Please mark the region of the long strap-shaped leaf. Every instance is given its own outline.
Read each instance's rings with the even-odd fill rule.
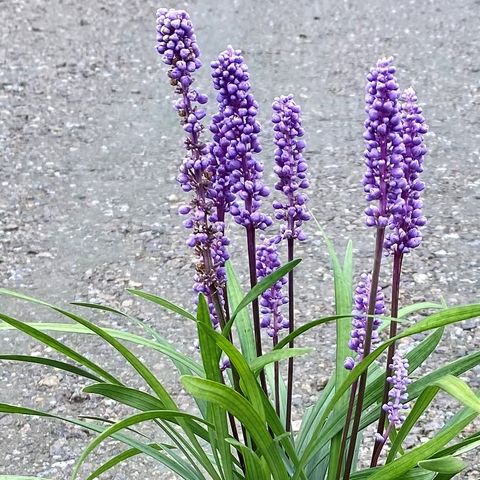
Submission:
[[[98,310],[119,315],[137,324],[149,334],[155,341],[157,343],[161,345],[171,353],[173,352],[174,356],[169,355],[174,364],[181,374],[191,374],[196,373],[200,374],[202,372],[199,364],[179,351],[153,328],[141,320],[120,310],[107,306],[95,303],[79,302],[72,302],[72,305]],[[182,361],[177,360],[178,357],[182,357]]]
[[[93,372],[100,376],[104,380],[112,383],[121,384],[121,382],[112,375],[96,364],[76,351],[50,336],[39,330],[30,324],[22,322],[6,315],[0,313],[0,319],[11,326],[14,329],[18,330],[43,343],[69,358],[79,363],[88,368]]]
[[[432,472],[420,468],[416,468],[404,474],[401,478],[401,480],[432,480],[435,478],[437,480],[436,474]],[[352,480],[370,480],[375,473],[379,469],[377,468],[373,469],[365,470],[353,473],[351,477]],[[399,476],[397,480],[400,480]]]
[[[142,453],[141,451],[135,448],[130,448],[113,457],[104,463],[88,476],[86,480],[93,480],[98,477],[102,474],[113,468],[124,461],[129,459]],[[155,444],[149,444],[150,447],[157,449],[160,448]]]
[[[133,367],[164,403],[167,408],[176,408],[175,403],[163,386],[149,369],[126,347],[102,328],[83,318],[68,311],[44,301],[15,292],[0,289],[0,293],[4,293],[17,298],[48,307],[75,321],[90,330],[103,339],[119,352],[127,361]]]
[[[204,372],[199,364],[170,346],[150,340],[138,335],[109,328],[104,328],[104,331],[118,340],[124,340],[130,343],[146,347],[164,354],[171,359],[184,365],[195,374],[200,376],[204,376]],[[68,334],[76,334],[95,335],[94,332],[79,324],[39,322],[29,322],[24,324],[42,332],[46,331],[57,332]],[[14,330],[18,328],[9,325],[0,324],[0,330]]]
[[[259,385],[254,374],[253,373],[248,364],[239,351],[224,337],[216,332],[208,325],[202,324],[204,325],[199,325],[201,331],[202,331],[211,338],[212,342],[227,355],[230,361],[240,377],[241,381],[241,386],[246,396],[252,404],[260,418],[265,422],[265,414],[263,408],[263,400],[264,394]]]
[[[299,462],[293,446],[291,435],[287,435],[284,428],[274,410],[270,402],[259,385],[252,370],[238,349],[223,336],[219,334],[212,329],[203,327],[203,328],[227,356],[240,377],[242,389],[259,417],[262,419],[263,425],[267,422],[269,428],[277,437],[281,437],[279,442],[284,448],[295,469],[299,469]],[[303,479],[303,472],[300,473]]]
[[[32,363],[39,364],[52,367],[58,369],[99,382],[103,382],[103,379],[93,374],[88,371],[67,363],[47,358],[41,357],[32,356],[24,355],[0,355],[0,360],[9,361],[16,361],[28,363]]]
[[[459,434],[479,413],[470,410],[472,413],[448,428],[440,432],[432,439],[426,442],[422,445],[408,452],[397,460],[382,467],[373,475],[369,478],[372,480],[397,480],[399,476],[413,468],[421,460],[429,458],[445,445]]]
[[[104,431],[105,427],[94,423],[82,421],[74,418],[64,417],[24,407],[15,406],[10,404],[0,403],[0,412],[4,413],[43,417],[56,419],[79,426],[86,429],[99,433]],[[172,471],[180,475],[185,473],[181,467],[173,460],[166,455],[152,447],[127,435],[120,433],[115,433],[112,438],[138,450],[164,465]],[[187,479],[190,477],[181,477]]]
[[[256,357],[256,351],[254,334],[252,324],[249,313],[249,309],[245,309],[240,310],[236,317],[235,326],[238,336],[242,353],[248,362],[253,361]],[[225,267],[226,267],[227,281],[227,289],[229,306],[232,311],[235,311],[245,296],[242,290],[238,279],[232,266],[231,261],[227,261]]]
[[[185,388],[191,395],[200,397],[207,401],[218,404],[231,413],[242,423],[249,432],[259,451],[266,461],[275,480],[288,480],[289,476],[279,452],[278,447],[271,437],[268,431],[265,427],[261,418],[248,400],[232,389],[226,386],[213,381],[198,378],[190,376],[184,376],[180,379]]]
[[[156,410],[165,409],[165,405],[156,397],[144,392],[128,387],[103,383],[86,386],[83,390],[83,392],[97,394],[112,399],[118,402],[136,409],[142,411]],[[192,424],[192,432],[196,435],[206,440],[208,439],[208,432],[203,428],[196,424]],[[172,422],[179,424],[176,420],[177,417],[172,417]],[[205,423],[200,418],[199,421]]]
[[[480,414],[480,401],[464,381],[452,375],[446,375],[437,379],[423,390],[398,433],[387,457],[386,463],[392,462],[398,452],[400,447],[407,435],[434,398],[440,389],[446,392],[466,406],[475,410]]]
[[[122,430],[134,425],[150,420],[159,419],[171,420],[175,418],[177,424],[179,417],[190,423],[195,422],[209,424],[193,415],[175,410],[153,410],[132,415],[116,423],[105,430],[88,444],[77,461],[74,469],[72,478],[75,479],[77,476],[80,468],[88,456],[92,453],[95,448],[107,438]],[[184,474],[183,478],[191,478],[195,479],[199,478],[195,470],[191,469],[186,462],[183,462]]]
[[[102,338],[120,353],[140,375],[151,388],[163,403],[167,409],[177,410],[177,406],[166,390],[151,371],[125,346],[103,328],[99,327],[85,319],[63,309],[50,304],[44,301],[15,292],[3,289],[0,289],[0,294],[5,294],[17,298],[48,307],[70,318],[88,329]],[[187,424],[180,419],[180,424],[198,452],[202,452],[202,448]],[[210,464],[209,467],[210,474],[215,478],[215,472]]]
[[[210,336],[210,332],[213,332],[213,328],[210,318],[208,305],[204,296],[200,294],[199,299],[197,313],[197,327],[200,349],[203,365],[207,378],[214,382],[218,383],[222,382],[222,374],[219,367],[220,355],[220,350]],[[222,467],[222,477],[226,480],[233,480],[234,474],[233,458],[231,452],[231,446],[225,441],[229,436],[227,418],[225,409],[218,404],[211,402],[207,404],[208,420],[213,424],[213,428],[209,428],[210,442],[214,455],[218,452],[220,456],[218,463],[218,467]]]
[[[299,463],[303,466],[309,461],[317,450],[317,446],[321,441],[321,431],[326,420],[333,409],[336,403],[361,374],[387,349],[390,344],[408,336],[444,326],[474,317],[480,316],[480,304],[462,306],[449,308],[431,315],[423,319],[416,324],[406,329],[400,334],[385,342],[372,352],[350,372],[345,382],[339,387],[326,407],[323,414],[314,431],[312,438],[306,446]],[[300,474],[299,472],[294,475],[293,480],[297,480]]]
[[[189,320],[196,321],[196,318],[192,314],[175,304],[163,298],[153,294],[139,290],[131,289],[127,289],[128,292],[134,295],[145,299],[161,306],[175,313],[176,313]]]
[[[257,283],[245,296],[232,313],[230,322],[226,325],[224,333],[229,332],[234,321],[239,312],[250,304],[254,299],[258,297],[274,284],[297,266],[301,261],[301,259],[295,259],[283,265]]]

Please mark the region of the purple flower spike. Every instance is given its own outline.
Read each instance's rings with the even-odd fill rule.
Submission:
[[[206,115],[205,109],[198,108],[196,104],[204,105],[207,101],[207,97],[194,89],[190,88],[194,81],[193,75],[202,65],[199,59],[200,54],[191,20],[186,11],[162,8],[157,11],[157,52],[163,56],[163,62],[171,67],[168,73],[171,83],[180,97],[174,106],[182,119],[183,126],[188,138],[186,145],[188,149],[195,149],[197,154],[187,162],[187,169],[194,168],[198,170],[204,170],[208,165],[208,159],[204,157],[206,153],[206,145],[198,143],[198,138],[203,128],[200,122]],[[191,187],[182,174],[178,179],[184,190],[190,191]]]
[[[306,237],[301,227],[304,221],[308,221],[310,217],[306,210],[307,195],[300,193],[300,189],[306,189],[309,185],[307,178],[307,164],[302,154],[305,147],[305,143],[302,138],[304,134],[300,116],[300,107],[293,101],[293,95],[277,97],[272,105],[273,111],[272,120],[274,132],[274,142],[276,146],[275,155],[276,165],[274,169],[279,178],[274,188],[284,193],[287,199],[285,204],[274,200],[273,204],[276,219],[286,221],[281,230],[281,237],[302,240]]]
[[[417,98],[414,90],[410,88],[404,91],[402,98],[403,102],[401,111],[403,131],[403,141],[405,148],[402,165],[406,182],[406,188],[402,191],[401,200],[402,208],[395,211],[389,225],[392,231],[388,234],[385,243],[385,248],[391,252],[407,253],[412,249],[420,245],[422,236],[418,228],[426,225],[426,220],[422,213],[422,206],[421,193],[426,185],[418,178],[423,170],[424,157],[427,151],[422,137],[427,131],[421,107],[417,103]]]
[[[273,223],[270,218],[259,211],[261,199],[269,195],[269,189],[262,183],[263,165],[254,157],[262,150],[257,136],[260,131],[260,126],[256,119],[258,105],[250,92],[250,87],[248,70],[240,51],[229,47],[226,51],[220,54],[217,61],[212,62],[212,75],[214,87],[218,92],[217,97],[219,112],[214,117],[210,128],[214,137],[214,141],[211,151],[215,159],[215,163],[221,166],[223,170],[219,171],[214,182],[219,186],[214,189],[226,191],[228,181],[230,191],[240,199],[244,206],[240,206],[232,198],[228,199],[230,211],[237,223],[246,227],[250,225],[263,230]],[[227,181],[227,171],[229,176]]]
[[[387,412],[389,423],[397,429],[402,425],[406,418],[404,413],[409,407],[407,403],[408,397],[407,388],[411,381],[408,377],[408,369],[409,367],[408,360],[403,358],[397,351],[393,358],[393,363],[389,366],[392,370],[392,376],[387,378],[392,387],[389,392],[389,402],[383,406],[384,411]]]
[[[353,369],[356,363],[363,361],[364,345],[366,335],[368,306],[371,286],[371,276],[363,273],[359,282],[355,290],[354,299],[354,309],[352,312],[353,317],[352,322],[353,329],[351,334],[351,338],[349,342],[349,348],[357,354],[356,361],[351,357],[347,357],[344,364],[345,368],[349,370]],[[375,312],[376,315],[383,315],[385,311],[384,296],[382,290],[378,288],[376,297]],[[372,343],[378,341],[378,334],[377,330],[382,321],[376,316],[373,322]]]
[[[168,73],[171,83],[179,97],[175,105],[185,132],[185,146],[187,154],[181,166],[177,179],[184,191],[194,193],[190,204],[180,209],[180,214],[189,216],[183,225],[192,231],[187,243],[195,252],[197,257],[194,289],[195,293],[203,293],[208,299],[214,324],[218,323],[212,298],[216,295],[222,304],[222,289],[225,283],[225,262],[228,258],[227,250],[228,240],[223,233],[223,224],[216,221],[214,204],[208,193],[211,188],[210,160],[207,147],[200,139],[203,129],[202,120],[205,116],[205,110],[198,106],[207,103],[207,97],[192,88],[195,72],[201,67],[200,54],[191,20],[185,11],[161,8],[157,12],[157,51],[163,58],[164,63],[171,67]]]
[[[263,293],[260,301],[262,318],[261,321],[261,327],[267,329],[267,332],[270,337],[277,338],[279,330],[289,327],[288,320],[284,316],[281,310],[282,305],[288,303],[288,299],[282,292],[282,288],[288,281],[283,277]],[[256,253],[256,261],[257,275],[259,280],[264,278],[280,267],[281,263],[275,240],[276,239],[264,239],[263,243],[257,246]]]
[[[402,121],[398,105],[398,84],[394,75],[395,71],[391,58],[379,60],[376,67],[371,70],[367,77],[368,81],[366,92],[366,115],[364,138],[366,147],[365,154],[365,164],[367,168],[363,181],[364,189],[367,201],[376,203],[365,210],[367,226],[386,227],[391,215],[402,208],[401,194],[406,185],[402,164],[405,147],[401,136],[402,126]]]

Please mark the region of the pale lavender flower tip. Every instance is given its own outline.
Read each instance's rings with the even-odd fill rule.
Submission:
[[[269,336],[276,337],[281,329],[288,328],[289,324],[282,311],[282,307],[289,301],[282,291],[282,287],[286,284],[287,280],[284,276],[274,284],[261,295],[260,303],[262,319],[261,326],[266,329]],[[256,253],[256,267],[258,280],[263,279],[280,267],[281,263],[277,245],[276,238],[268,239],[262,238],[263,242],[257,246]]]
[[[407,390],[408,384],[412,382],[408,377],[408,369],[409,367],[408,360],[402,357],[397,351],[393,358],[392,364],[389,366],[392,370],[392,376],[387,378],[387,380],[391,386],[389,393],[389,402],[382,407],[387,414],[389,422],[397,429],[402,425],[405,419],[404,413],[409,407],[406,401],[408,398]]]
[[[366,335],[368,307],[371,285],[371,276],[366,274],[362,274],[355,290],[354,299],[352,325],[353,327],[348,345],[351,350],[357,354],[356,361],[361,363],[364,353],[364,344]],[[377,315],[383,315],[385,311],[384,295],[382,290],[378,287],[374,313]],[[373,321],[372,344],[379,342],[377,331],[382,321],[376,316]],[[347,370],[353,364],[352,369],[355,365],[355,360],[348,356],[344,365]]]

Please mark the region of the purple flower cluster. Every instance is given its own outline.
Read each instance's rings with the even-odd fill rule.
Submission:
[[[274,284],[262,294],[260,302],[262,318],[261,321],[261,327],[266,328],[269,336],[275,338],[278,336],[278,331],[289,326],[288,319],[285,318],[281,310],[282,305],[288,303],[288,298],[282,293],[282,288],[287,282],[287,278],[283,277]],[[256,267],[258,280],[263,279],[280,267],[281,263],[277,247],[276,239],[264,239],[263,243],[257,246],[256,251]]]
[[[395,76],[395,68],[392,64],[392,58],[379,60],[376,67],[371,69],[367,77],[368,82],[366,90],[366,115],[364,138],[366,147],[364,155],[367,169],[363,181],[364,189],[367,201],[374,201],[378,204],[367,207],[365,211],[367,226],[386,227],[391,216],[402,209],[401,194],[406,185],[402,164],[405,148],[402,137],[402,120],[398,105],[399,89]]]
[[[190,88],[194,80],[193,74],[201,67],[200,54],[192,23],[187,11],[162,8],[157,11],[157,52],[163,56],[163,62],[171,67],[168,73],[172,83],[180,97],[174,105],[183,121],[183,127],[187,135],[187,149],[197,150],[196,155],[192,155],[185,167],[187,172],[190,169],[205,170],[208,165],[208,160],[205,156],[206,152],[206,146],[198,143],[198,138],[203,128],[200,122],[206,115],[205,110],[196,106],[205,104],[208,100],[206,95],[200,93],[195,89]],[[189,185],[186,171],[182,177],[178,178],[184,190],[189,191],[193,188]]]
[[[352,322],[353,329],[351,334],[351,338],[349,342],[349,348],[353,351],[357,353],[356,361],[361,362],[363,360],[364,346],[367,324],[367,316],[371,285],[371,276],[363,273],[359,282],[355,290],[354,299],[354,308],[352,312],[353,317]],[[385,312],[384,296],[380,286],[377,291],[375,310],[375,315],[383,315]],[[382,321],[376,316],[373,322],[372,343],[378,340],[378,334],[377,330]],[[347,357],[344,364],[345,368],[349,370],[353,369],[356,363],[352,357]]]
[[[418,228],[426,225],[426,220],[422,213],[421,193],[425,187],[424,183],[418,177],[423,170],[424,156],[428,153],[424,143],[423,136],[427,130],[421,108],[418,104],[415,92],[411,87],[404,91],[402,98],[403,102],[401,110],[402,119],[403,141],[405,148],[402,164],[406,185],[402,192],[400,200],[401,207],[394,212],[389,224],[391,230],[386,237],[385,246],[390,252],[408,253],[408,251],[420,245],[422,236]]]
[[[228,204],[231,213],[237,223],[246,227],[252,225],[259,229],[265,229],[272,223],[271,219],[259,211],[261,199],[269,195],[269,190],[262,182],[263,166],[254,156],[262,150],[258,138],[260,126],[256,119],[258,105],[250,91],[250,87],[248,70],[240,51],[229,47],[211,64],[214,89],[218,91],[217,97],[219,112],[213,117],[210,129],[213,134],[213,144],[210,150],[214,159],[215,170],[214,189]],[[243,202],[242,207],[229,196],[229,191]]]
[[[407,388],[411,381],[408,377],[408,369],[409,367],[408,360],[404,358],[397,352],[393,358],[393,363],[389,365],[392,371],[392,376],[387,378],[392,387],[389,392],[389,402],[382,407],[388,416],[389,423],[397,428],[399,428],[403,423],[405,419],[405,415],[403,414],[409,407],[407,403],[408,397]]]
[[[273,110],[272,121],[274,127],[275,159],[276,165],[273,169],[280,179],[274,187],[286,196],[286,204],[275,200],[273,204],[276,219],[285,221],[280,233],[282,238],[286,238],[304,240],[306,237],[301,227],[304,221],[311,219],[306,210],[307,196],[299,190],[308,188],[309,184],[306,176],[307,164],[302,154],[305,147],[305,143],[302,138],[304,134],[300,116],[300,107],[294,102],[293,95],[277,97],[272,106]]]
[[[164,63],[171,66],[168,74],[179,98],[175,105],[186,135],[185,144],[187,154],[181,166],[177,179],[184,191],[194,193],[190,204],[181,208],[179,213],[190,216],[184,223],[185,227],[193,231],[187,243],[196,253],[196,270],[194,290],[207,296],[212,314],[214,314],[213,296],[217,295],[221,300],[221,291],[225,281],[225,261],[229,258],[226,249],[228,241],[223,232],[223,224],[216,221],[214,205],[208,193],[211,189],[210,161],[207,147],[200,138],[203,127],[201,121],[205,116],[205,110],[197,106],[207,103],[207,97],[191,87],[194,81],[193,74],[201,67],[200,54],[191,20],[185,11],[161,8],[157,12],[157,51],[163,58]],[[218,321],[214,315],[214,324]]]

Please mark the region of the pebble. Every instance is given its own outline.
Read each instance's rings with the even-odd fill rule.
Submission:
[[[50,388],[56,387],[58,386],[60,382],[59,378],[55,375],[51,374],[53,375],[48,375],[43,377],[38,383],[39,386],[42,386]]]

